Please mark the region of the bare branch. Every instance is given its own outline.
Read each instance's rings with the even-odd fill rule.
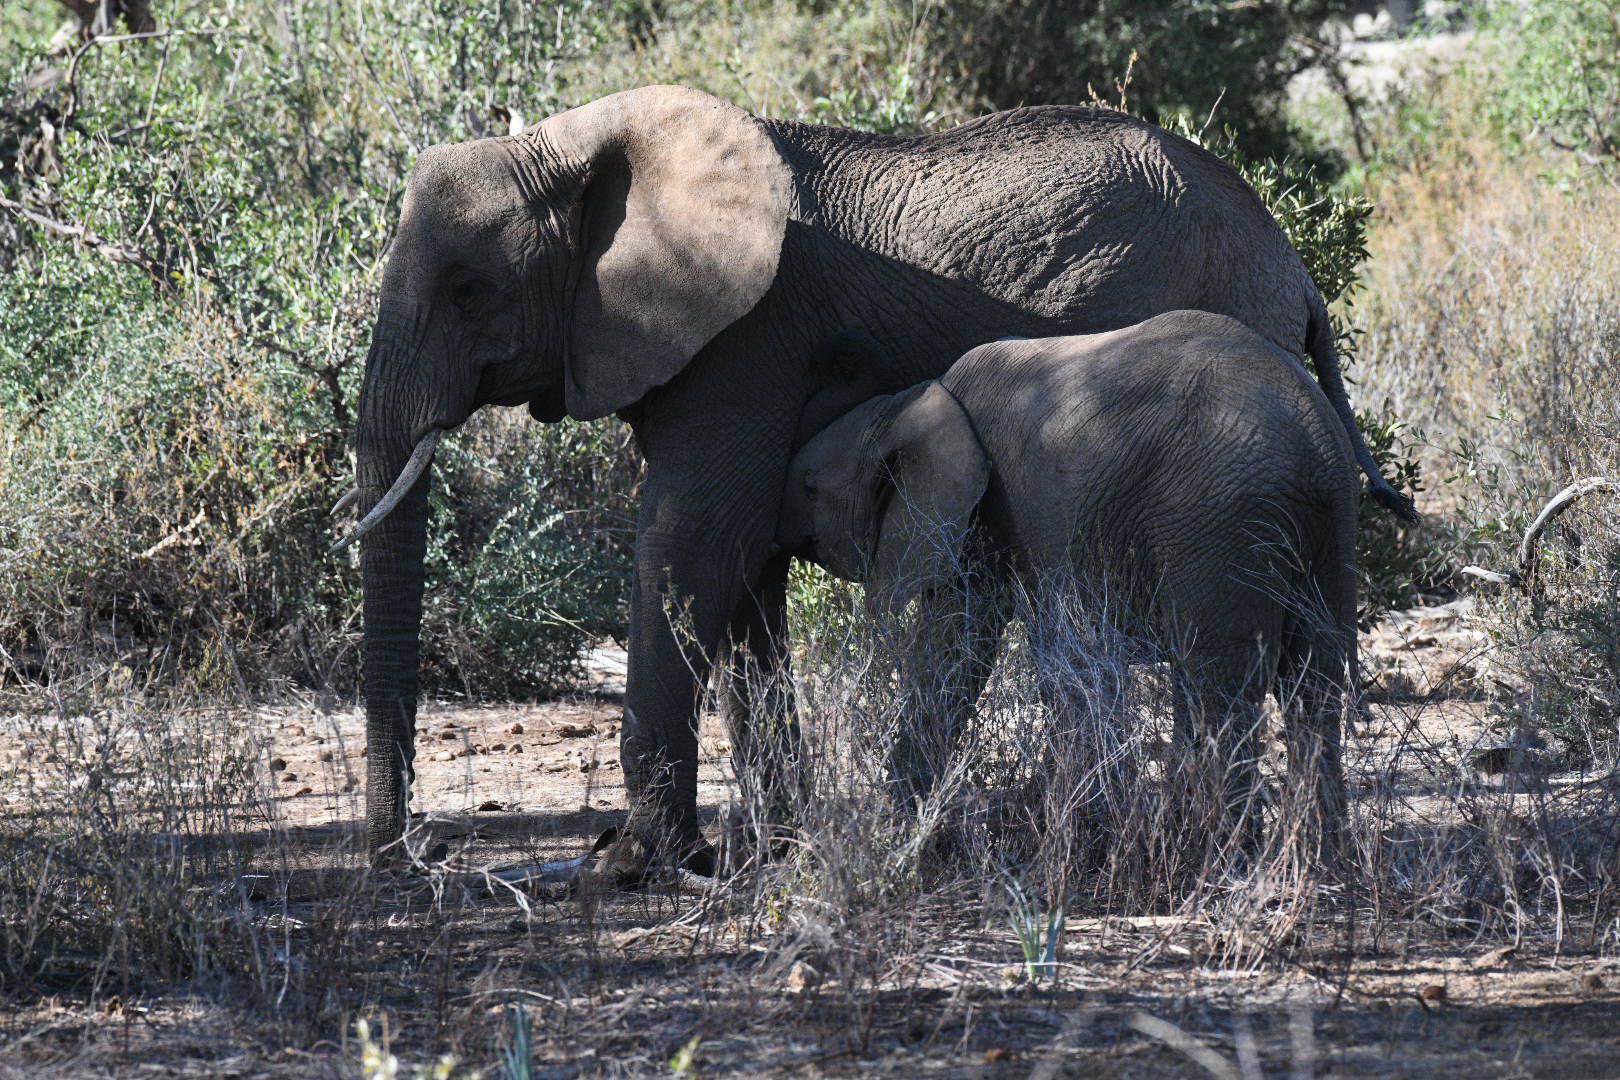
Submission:
[[[1519,547],[1519,577],[1526,583],[1533,578],[1535,564],[1538,553],[1536,544],[1548,525],[1584,495],[1597,490],[1620,490],[1620,482],[1607,477],[1591,477],[1573,483],[1554,496],[1544,507],[1526,531]]]
[[[38,212],[18,202],[0,195],[0,207],[29,222],[51,233],[76,240],[112,261],[136,266],[145,272],[162,289],[172,292],[175,287],[167,265],[143,251],[105,239],[85,226],[59,220]]]

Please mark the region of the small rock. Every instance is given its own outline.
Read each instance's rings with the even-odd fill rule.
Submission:
[[[368,748],[364,745],[359,748],[358,756],[364,758],[366,757],[368,752]]]
[[[511,755],[521,754],[525,752],[525,748],[522,744],[514,743],[508,747],[506,752]]]
[[[306,732],[305,726],[298,724],[293,724],[286,729],[288,734],[294,736],[303,736]]]
[[[524,728],[521,723],[515,722],[505,727],[505,733],[512,735],[520,735],[524,733]]]
[[[483,751],[487,753],[496,753],[505,752],[506,748],[506,744],[502,743],[492,743]]]
[[[271,772],[281,772],[287,769],[287,763],[285,759],[278,757],[271,759],[270,765]]]
[[[1447,991],[1445,986],[1440,984],[1428,984],[1421,989],[1419,995],[1422,1001],[1432,1004],[1443,1003],[1447,998]]]
[[[433,755],[432,760],[444,762],[453,761],[456,757],[456,753],[452,751],[441,751]]]
[[[802,960],[794,962],[789,971],[787,977],[787,984],[790,989],[800,993],[816,989],[823,980],[823,976],[816,968]]]
[[[577,738],[588,737],[596,734],[596,728],[590,724],[577,724],[565,723],[557,725],[556,732],[563,738]]]
[[[280,782],[285,783],[295,783],[299,780],[296,774],[289,772],[283,772],[279,778]]]
[[[1516,954],[1516,947],[1510,945],[1498,948],[1474,959],[1471,965],[1475,970],[1482,970],[1496,968],[1502,966]]]
[[[349,793],[353,791],[355,787],[354,781],[345,781],[340,790],[344,793]]]
[[[1588,973],[1583,976],[1582,983],[1583,988],[1589,992],[1601,992],[1605,987],[1604,981],[1600,975],[1596,973]]]
[[[318,754],[318,760],[324,763],[334,761],[334,752],[329,749],[323,749]]]
[[[502,802],[492,800],[488,800],[479,804],[476,808],[478,812],[498,812],[504,809]]]
[[[308,786],[303,786],[297,790],[294,794],[295,797],[313,794],[313,789]]]
[[[446,729],[439,733],[438,738],[442,741],[448,741],[460,738],[459,733],[453,730]]]
[[[1006,1060],[1011,1060],[1013,1055],[1011,1051],[1003,1047],[993,1047],[988,1049],[984,1052],[983,1059],[986,1064],[992,1064]]]

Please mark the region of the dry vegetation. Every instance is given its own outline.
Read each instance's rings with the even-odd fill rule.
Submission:
[[[45,448],[18,425],[0,433],[0,497],[40,511],[0,518],[10,593],[27,575],[22,553],[83,567],[46,606],[0,609],[0,643],[26,625],[33,651],[0,656],[7,695],[0,721],[0,1075],[316,1076],[939,1075],[960,1076],[1585,1076],[1620,1072],[1620,498],[1594,492],[1546,533],[1536,589],[1456,585],[1462,562],[1509,569],[1519,533],[1547,496],[1580,476],[1620,474],[1620,199],[1607,168],[1504,140],[1483,121],[1496,90],[1477,72],[1438,76],[1365,114],[1383,156],[1364,171],[1374,217],[1367,277],[1353,307],[1360,398],[1420,428],[1429,523],[1419,538],[1431,605],[1389,615],[1363,637],[1365,700],[1345,723],[1351,817],[1343,857],[1325,866],[1279,766],[1286,752],[1268,727],[1261,841],[1246,848],[1213,826],[1212,777],[1181,771],[1169,748],[1170,694],[1153,648],[1064,601],[1047,601],[1007,643],[968,738],[932,799],[895,806],[881,770],[897,725],[915,721],[895,674],[906,628],[868,621],[853,597],[809,576],[797,581],[796,697],[806,727],[790,843],[717,886],[676,876],[632,895],[570,892],[535,867],[576,857],[622,816],[616,678],[600,649],[569,697],[532,704],[468,705],[534,624],[530,613],[474,604],[446,587],[435,619],[437,686],[466,697],[422,709],[414,876],[376,877],[358,856],[362,720],[341,688],[353,626],[349,568],[326,567],[319,590],[291,582],[321,539],[343,433],[316,373],[258,365],[238,311],[196,320],[176,337],[144,306],[119,326],[145,325],[168,362],[128,407],[192,389],[203,404],[163,433],[92,455],[96,410],[67,425],[53,402],[6,399],[0,420],[39,413],[54,442]],[[635,466],[623,441],[568,428],[544,437],[492,417],[452,464],[468,508],[441,538],[441,572],[454,582],[493,535],[545,560],[597,532],[610,577]],[[880,67],[881,101],[850,90],[911,31],[902,22],[870,32],[841,85],[768,84],[809,114],[922,123],[912,85]],[[710,715],[699,797],[712,829],[747,863],[756,819]],[[541,489],[559,462],[565,494],[616,492],[568,530],[477,514]],[[334,379],[352,380],[368,303],[362,273],[321,314]],[[817,24],[812,9],[735,30],[734,42],[785,53]],[[627,70],[679,70],[670,43],[726,33],[694,23],[611,61]],[[306,384],[298,438],[268,438],[281,397]],[[130,353],[110,351],[74,370],[101,395]],[[25,469],[51,447],[76,457],[67,482]],[[555,682],[575,659],[570,636],[531,684]],[[758,88],[759,75],[721,64],[708,79]],[[592,596],[580,611],[612,623],[613,600]],[[279,611],[260,627],[231,622],[242,611]],[[65,356],[78,346],[48,337],[34,347]]]

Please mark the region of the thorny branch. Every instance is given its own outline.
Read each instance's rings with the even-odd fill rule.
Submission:
[[[108,240],[81,224],[62,221],[39,212],[5,196],[0,196],[0,207],[49,232],[76,240],[112,261],[136,266],[142,270],[165,292],[172,294],[176,288],[171,267],[142,250]]]

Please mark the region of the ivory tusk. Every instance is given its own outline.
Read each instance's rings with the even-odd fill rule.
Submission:
[[[359,498],[360,491],[357,487],[351,489],[342,496],[332,508],[329,516],[336,517]]]
[[[356,525],[350,533],[336,542],[330,549],[330,554],[340,551],[372,529],[381,521],[401,502],[428,467],[437,442],[443,431],[435,428],[422,438],[414,449],[411,456],[393,485],[377,504]]]

